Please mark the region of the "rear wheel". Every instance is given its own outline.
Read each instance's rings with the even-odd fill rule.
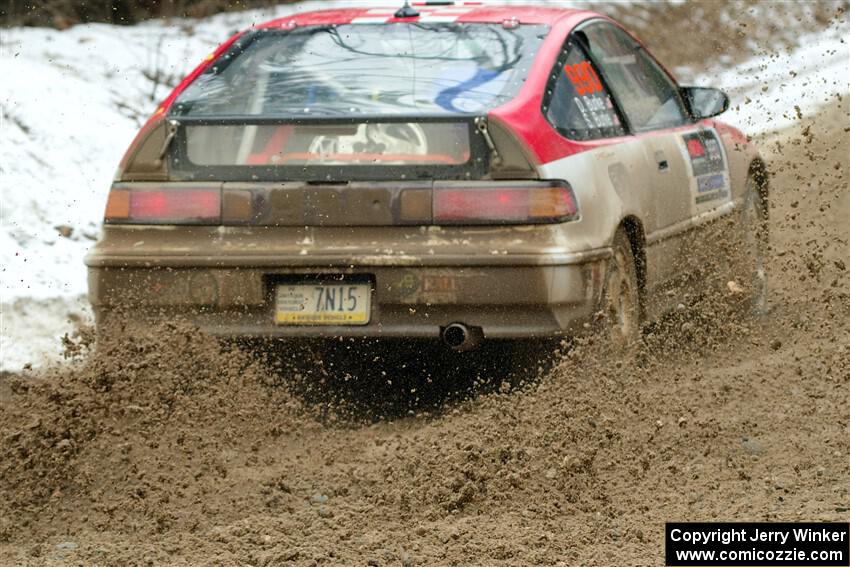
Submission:
[[[616,233],[613,244],[613,255],[608,264],[602,296],[601,308],[598,314],[601,322],[601,332],[610,342],[615,349],[625,349],[636,342],[641,328],[641,316],[640,299],[635,259],[631,244],[624,230],[620,228]]]

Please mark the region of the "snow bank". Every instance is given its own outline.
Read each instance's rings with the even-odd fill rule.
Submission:
[[[138,128],[175,83],[236,29],[290,13],[353,3],[315,1],[268,10],[223,14],[202,21],[150,22],[131,27],[96,24],[76,26],[63,31],[35,28],[14,28],[0,31],[0,116],[0,340],[0,369],[18,369],[25,363],[57,358],[60,346],[57,338],[69,330],[71,322],[89,316],[83,298],[87,282],[82,258],[98,236],[105,197],[118,161]],[[726,119],[741,125],[750,134],[782,128],[796,119],[795,103],[803,114],[815,113],[819,105],[840,93],[848,93],[848,47],[837,26],[821,34],[802,36],[799,48],[778,55],[755,58],[733,69],[722,69],[695,78],[695,83],[723,87],[733,95],[733,109]],[[386,5],[385,0],[358,4]]]

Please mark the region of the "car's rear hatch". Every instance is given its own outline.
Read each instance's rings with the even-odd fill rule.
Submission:
[[[511,100],[519,91],[548,28],[539,25],[436,23],[356,24],[310,26],[283,30],[263,29],[246,33],[178,96],[166,115],[171,124],[167,145],[171,181],[293,181],[330,182],[437,179],[474,180],[488,176],[493,141],[486,128],[487,111]]]
[[[105,220],[112,224],[206,224],[281,226],[368,226],[450,224],[516,224],[554,222],[576,217],[576,206],[564,181],[536,181],[536,172],[511,134],[487,121],[488,110],[512,99],[522,85],[539,46],[549,29],[545,26],[507,24],[407,23],[403,24],[357,24],[254,31],[245,34],[188,85],[159,120],[131,148],[114,185]]]

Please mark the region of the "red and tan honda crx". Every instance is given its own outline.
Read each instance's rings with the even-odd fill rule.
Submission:
[[[650,53],[616,22],[593,12],[552,8],[451,5],[403,7],[399,9],[345,9],[298,14],[263,24],[232,37],[180,84],[143,127],[122,162],[109,195],[102,239],[88,256],[90,298],[101,325],[115,316],[147,321],[186,316],[211,333],[232,336],[275,337],[433,337],[461,351],[479,340],[553,336],[574,332],[590,320],[603,320],[615,341],[632,341],[644,320],[677,303],[684,291],[706,285],[706,267],[728,259],[727,244],[743,253],[746,269],[734,275],[760,308],[766,293],[761,262],[767,207],[764,163],[741,132],[712,118],[727,109],[728,97],[713,88],[681,87]]]

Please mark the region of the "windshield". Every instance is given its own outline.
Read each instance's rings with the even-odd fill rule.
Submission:
[[[327,116],[361,114],[377,115],[386,114],[424,115],[479,113],[510,100],[523,84],[537,49],[548,31],[548,27],[524,25],[509,29],[499,24],[416,23],[412,24],[358,24],[302,28],[290,31],[262,30],[252,33],[184,91],[177,100],[172,113],[178,116]]]

